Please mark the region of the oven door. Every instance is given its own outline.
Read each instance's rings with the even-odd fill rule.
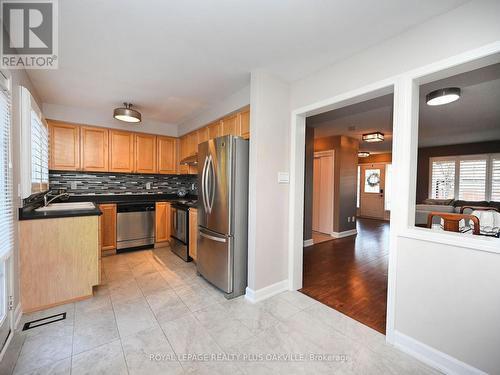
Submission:
[[[187,245],[187,219],[188,221],[187,211],[173,206],[171,209],[171,236]]]

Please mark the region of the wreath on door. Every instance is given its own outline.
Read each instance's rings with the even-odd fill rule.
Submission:
[[[374,187],[380,184],[380,177],[378,173],[374,172],[367,177],[367,183],[370,187]]]

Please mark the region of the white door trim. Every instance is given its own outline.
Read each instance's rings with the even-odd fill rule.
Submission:
[[[422,78],[436,73],[436,80],[439,72],[468,63],[477,64],[476,60],[489,57],[500,52],[500,40],[493,43],[429,64],[417,69],[379,81],[364,86],[327,99],[291,110],[289,217],[289,242],[288,271],[289,289],[296,290],[302,288],[303,242],[303,227],[305,132],[305,117],[310,116],[373,98],[394,91],[393,144],[393,172],[392,187],[398,186],[401,193],[394,196],[392,202],[392,217],[390,229],[390,236],[386,341],[394,344],[395,299],[396,283],[396,245],[398,235],[409,235],[414,232],[415,196],[416,173],[418,130],[418,92],[417,83],[423,83]],[[418,234],[430,241],[440,242],[441,238],[427,232]],[[468,247],[480,250],[480,244],[468,240]],[[450,236],[450,243],[455,240]]]

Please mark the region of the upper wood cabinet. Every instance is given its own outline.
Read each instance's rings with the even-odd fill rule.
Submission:
[[[80,135],[81,137],[81,163],[83,171],[108,171],[109,166],[108,161],[109,150],[108,149],[108,139],[109,133],[107,129],[82,126]]]
[[[109,158],[109,171],[114,172],[132,173],[134,169],[134,133],[126,132],[127,131],[109,130],[109,151],[110,149]]]
[[[49,140],[50,144],[50,156],[49,169],[56,170],[80,170],[80,131],[79,126],[55,121],[48,121],[50,134]]]
[[[238,135],[239,135],[247,140],[250,136],[250,110],[248,107],[247,109],[242,111],[238,114],[239,118],[239,128]]]
[[[208,137],[209,139],[213,139],[221,136],[222,134],[221,126],[221,122],[219,121],[217,121],[213,123],[208,125],[207,127],[208,131]]]
[[[197,132],[197,144],[200,144],[208,140],[209,140],[209,134],[208,127],[206,127],[199,129]]]
[[[238,114],[234,114],[226,117],[221,120],[222,126],[222,136],[233,134],[231,135],[237,135],[238,133],[239,124],[238,123],[238,118],[239,120]]]
[[[178,141],[174,138],[158,136],[157,139],[157,152],[158,158],[157,162],[158,168],[158,173],[163,174],[175,174],[177,167],[177,145]]]
[[[137,133],[135,136],[135,164],[134,172],[141,173],[158,173],[157,164],[157,139],[155,135],[141,134]]]
[[[170,240],[170,234],[171,216],[170,203],[166,202],[157,202],[155,209],[155,242],[158,243],[168,241]]]
[[[117,239],[116,235],[117,225],[117,208],[116,204],[102,204],[98,206],[102,213],[100,221],[101,229],[100,227],[101,249],[103,252],[107,252],[110,250],[116,250],[116,243]]]

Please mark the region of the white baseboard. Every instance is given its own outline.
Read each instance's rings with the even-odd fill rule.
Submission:
[[[22,316],[22,310],[20,302],[16,307],[14,311],[13,317],[14,323],[14,329],[17,329]]]
[[[305,247],[312,246],[314,243],[313,239],[309,239],[302,241],[304,242],[303,245]]]
[[[288,290],[289,283],[287,279],[279,282],[257,290],[253,290],[248,287],[246,289],[245,299],[253,303],[259,302],[282,292]]]
[[[358,234],[356,229],[353,229],[351,230],[340,232],[332,232],[331,235],[332,237],[337,238],[342,238]]]
[[[455,358],[423,343],[416,340],[398,331],[394,331],[394,346],[400,350],[437,369],[447,374],[468,375],[486,375],[486,373]]]

